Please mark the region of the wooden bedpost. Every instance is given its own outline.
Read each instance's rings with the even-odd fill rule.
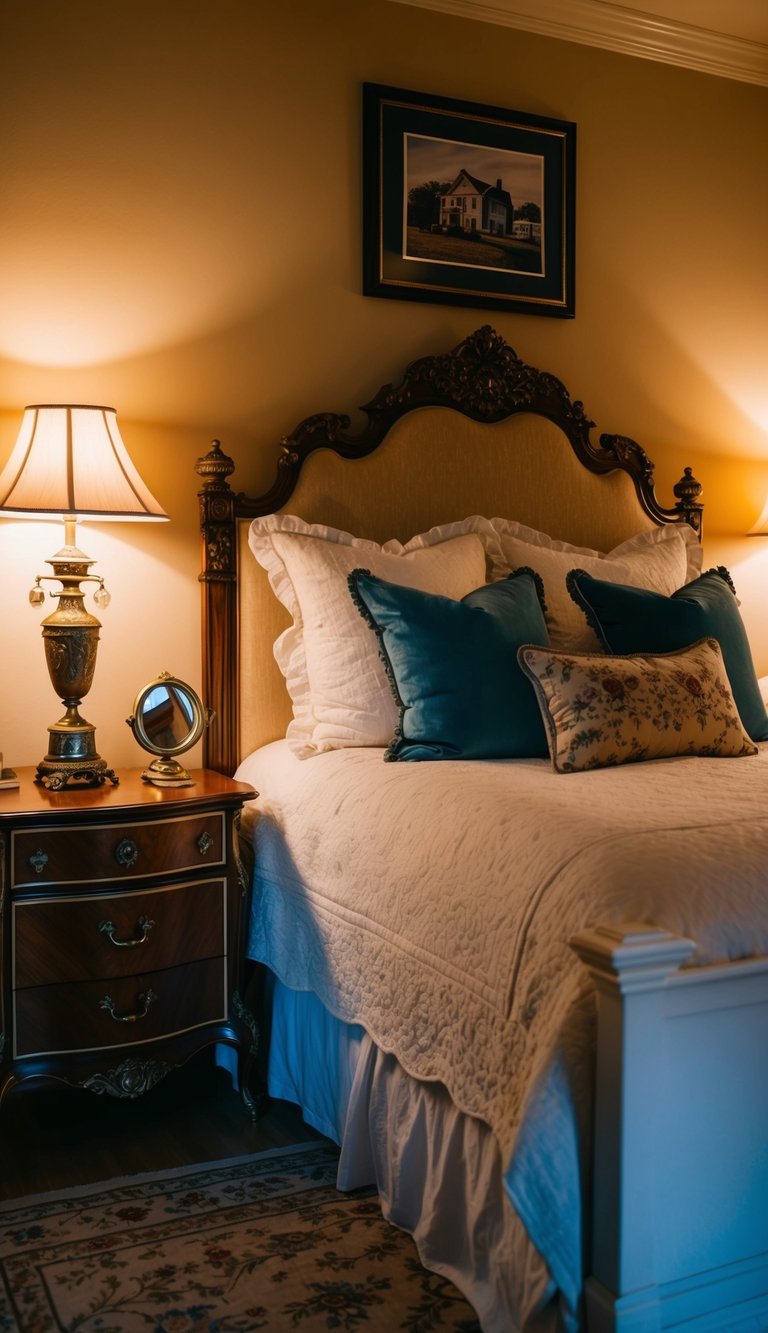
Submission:
[[[204,766],[231,776],[238,762],[238,700],[235,685],[238,674],[237,553],[234,496],[227,479],[234,470],[234,461],[222,452],[220,442],[214,439],[210,452],[195,463],[196,472],[203,478],[203,487],[199,493],[202,551],[200,580],[202,593],[202,695],[204,704],[215,713],[204,737]]]

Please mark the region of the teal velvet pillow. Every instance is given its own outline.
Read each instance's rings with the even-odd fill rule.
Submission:
[[[385,759],[406,760],[544,757],[548,754],[545,732],[533,688],[517,664],[517,649],[528,642],[548,646],[540,579],[530,570],[522,568],[506,579],[476,589],[460,601],[393,584],[358,568],[349,575],[349,589],[359,610],[379,638],[380,649],[400,712],[400,724],[385,754]]]
[[[572,570],[567,576],[567,584],[572,597],[582,608],[606,650],[618,654],[650,654],[676,652],[705,637],[715,638],[719,642],[732,692],[742,723],[752,740],[768,740],[768,716],[761,695],[746,633],[728,571],[721,567],[708,571],[667,597],[657,593],[595,579],[580,569]]]

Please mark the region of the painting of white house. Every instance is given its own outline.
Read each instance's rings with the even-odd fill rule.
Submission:
[[[542,225],[544,205],[544,158],[536,154],[498,149],[409,133],[405,135],[405,203],[403,225],[403,257],[426,263],[441,263],[544,276],[545,268]]]

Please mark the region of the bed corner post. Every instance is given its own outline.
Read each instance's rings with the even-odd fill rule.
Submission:
[[[694,942],[649,925],[626,923],[618,927],[602,926],[582,932],[570,944],[587,967],[597,990],[598,1019],[595,1103],[591,1275],[585,1284],[589,1333],[652,1333],[663,1328],[658,1286],[658,1202],[655,1192],[659,1080],[664,1078],[664,991],[670,977],[692,955]]]
[[[703,486],[696,480],[690,467],[685,467],[683,475],[673,488],[673,492],[676,498],[675,508],[683,520],[691,526],[701,541],[703,526],[703,510],[704,506],[700,498],[703,492]]]
[[[202,596],[202,693],[204,705],[214,712],[204,739],[204,765],[227,775],[234,773],[238,760],[238,709],[235,683],[237,679],[237,550],[234,496],[227,479],[235,469],[232,459],[222,452],[220,442],[214,439],[209,453],[196,461],[195,470],[204,482],[199,494],[202,554],[200,579]]]

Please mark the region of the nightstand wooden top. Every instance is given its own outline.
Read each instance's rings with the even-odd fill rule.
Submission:
[[[54,792],[35,781],[35,768],[31,766],[17,769],[20,787],[0,790],[0,823],[7,819],[16,820],[21,816],[36,816],[89,813],[95,815],[102,812],[110,818],[120,811],[148,811],[153,808],[196,804],[200,807],[238,804],[252,799],[257,795],[251,786],[212,771],[198,769],[189,772],[195,785],[183,787],[157,787],[143,780],[141,768],[123,769],[118,772],[119,784],[115,786],[108,782],[98,787],[69,786]]]

